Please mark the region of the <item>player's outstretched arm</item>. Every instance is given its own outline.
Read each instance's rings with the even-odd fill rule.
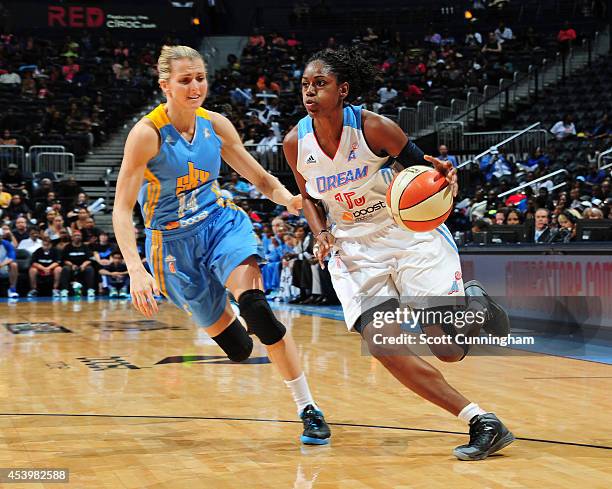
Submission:
[[[136,309],[149,318],[159,311],[153,295],[160,295],[159,288],[154,278],[146,271],[138,254],[136,240],[132,218],[133,209],[143,180],[146,166],[149,160],[157,154],[159,145],[157,131],[145,121],[139,121],[130,132],[126,141],[123,159],[117,182],[113,214],[113,226],[117,242],[124,258],[130,277],[130,284],[132,303]]]
[[[233,124],[225,117],[220,114],[210,111],[215,131],[222,142],[221,156],[233,169],[250,182],[263,194],[275,203],[285,206],[290,213],[297,215],[302,207],[302,197],[292,195],[277,178],[265,171],[263,167],[247,152]]]

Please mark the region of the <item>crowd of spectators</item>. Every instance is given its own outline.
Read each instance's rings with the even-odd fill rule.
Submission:
[[[7,281],[8,297],[14,299],[26,294],[30,297],[46,294],[58,298],[66,298],[71,294],[76,296],[85,295],[91,298],[99,294],[107,294],[113,297],[128,297],[129,280],[126,267],[120,253],[108,232],[97,227],[94,215],[104,208],[99,201],[92,202],[72,177],[54,184],[50,179],[42,179],[35,187],[22,176],[16,165],[11,165],[0,177],[0,219],[1,225],[0,248],[0,281]],[[18,284],[20,263],[23,279],[28,283]]]
[[[228,55],[228,65],[211,76],[207,107],[222,112],[233,121],[247,147],[262,164],[279,157],[283,135],[305,114],[299,97],[301,72],[310,54],[319,48],[349,44],[361,46],[362,52],[377,64],[381,76],[361,102],[368,109],[394,117],[399,106],[412,106],[422,99],[447,105],[452,97],[465,95],[466,90],[479,90],[546,55],[575,41],[577,33],[568,25],[548,38],[529,29],[517,32],[503,22],[485,28],[473,23],[466,33],[430,30],[423,40],[405,39],[399,34],[369,28],[357,38],[342,40],[331,37],[319,46],[306,46],[294,36],[253,34],[240,56]],[[67,36],[62,43],[5,35],[0,40],[0,97],[8,109],[0,119],[0,144],[73,143],[84,153],[101,141],[135,109],[148,102],[156,86],[155,60],[158,49],[154,44],[138,45],[84,35],[76,41]],[[590,130],[577,128],[570,114],[549,128],[557,140],[524,160],[494,152],[468,171],[467,184],[448,223],[452,230],[471,235],[493,225],[533,223],[533,234],[527,240],[539,242],[568,242],[576,239],[575,224],[578,219],[609,218],[611,203],[609,174],[596,170],[597,152],[610,143],[610,126],[604,114]],[[30,297],[44,289],[55,296],[108,294],[112,296],[127,295],[128,277],[122,260],[110,236],[96,227],[94,216],[100,205],[91,205],[73,178],[60,183],[42,179],[34,186],[16,165],[9,165],[0,177],[0,218],[3,222],[0,273],[9,279],[9,295],[16,296],[18,255],[31,257],[28,275]],[[313,238],[305,222],[274,209],[261,210],[258,191],[232,173],[222,187],[250,215],[261,243],[263,280],[270,297],[305,303],[336,303],[328,271],[320,268],[312,255]],[[552,190],[553,181],[526,187],[523,192],[502,200],[495,196],[523,181],[529,181],[558,168],[569,169],[573,179],[562,189]],[[563,149],[580,135],[591,143],[580,159],[565,161]],[[439,148],[439,157],[457,165],[459,159],[444,145]]]
[[[272,148],[305,113],[300,100],[300,76],[309,56],[319,49],[344,45],[358,46],[363,55],[376,64],[380,74],[375,85],[360,101],[367,109],[397,118],[398,108],[415,106],[421,99],[448,106],[452,98],[464,99],[469,90],[481,92],[485,84],[495,85],[501,77],[511,79],[515,71],[526,71],[529,64],[536,64],[547,56],[553,56],[560,47],[555,33],[545,34],[536,32],[531,27],[516,33],[503,22],[487,25],[471,24],[466,32],[437,31],[433,27],[423,39],[409,38],[402,33],[368,28],[360,35],[344,39],[330,37],[321,43],[306,45],[294,35],[284,36],[274,31],[266,35],[255,31],[240,55],[229,54],[227,66],[215,73],[211,80],[207,106],[228,116],[236,126],[243,140],[262,156],[274,157]]]
[[[83,159],[96,145],[102,142],[134,112],[150,101],[157,87],[156,62],[160,44],[116,41],[108,35],[94,36],[85,31],[77,37],[67,36],[62,41],[10,34],[0,34],[0,102],[3,107],[0,123],[1,144],[16,144],[26,147],[39,144],[62,144],[79,159]]]

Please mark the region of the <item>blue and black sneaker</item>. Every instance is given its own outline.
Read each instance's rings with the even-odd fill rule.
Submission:
[[[492,413],[483,414],[475,416],[470,422],[470,438],[469,443],[455,448],[453,453],[459,460],[468,461],[481,460],[498,451],[510,444],[515,440],[514,436],[496,416]]]
[[[304,409],[300,415],[304,426],[304,430],[301,439],[301,443],[309,445],[323,445],[328,444],[331,433],[330,429],[325,420],[322,412],[314,408],[314,406],[309,404]]]
[[[501,305],[500,305],[487,294],[482,284],[476,280],[468,281],[464,286],[465,294],[469,304],[475,302],[483,308],[485,313],[485,320],[482,327],[488,334],[499,337],[507,336],[510,332],[510,322],[508,314]]]

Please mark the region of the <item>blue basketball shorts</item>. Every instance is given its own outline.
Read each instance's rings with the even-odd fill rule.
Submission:
[[[249,217],[242,211],[224,207],[213,213],[202,221],[188,228],[169,231],[146,230],[146,257],[161,292],[179,308],[187,312],[198,326],[207,327],[216,323],[224,311],[227,300],[227,292],[224,285],[232,271],[247,258],[254,255],[259,257],[257,241]]]

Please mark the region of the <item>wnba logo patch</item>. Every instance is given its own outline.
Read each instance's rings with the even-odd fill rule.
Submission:
[[[167,265],[170,272],[174,274],[176,273],[176,268],[175,264],[176,260],[172,255],[167,255],[165,259],[165,261]]]

